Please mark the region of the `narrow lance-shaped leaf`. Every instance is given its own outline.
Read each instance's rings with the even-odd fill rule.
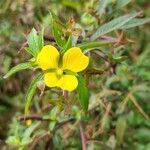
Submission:
[[[123,137],[125,133],[126,125],[126,118],[122,116],[123,117],[119,117],[116,124],[116,137],[118,144],[121,144],[123,141]]]
[[[37,87],[37,82],[41,80],[43,76],[44,75],[40,73],[40,74],[36,76],[34,80],[33,79],[27,91],[27,93],[25,99],[26,103],[25,101],[25,114],[28,114],[30,105],[31,105],[31,101],[33,97]]]
[[[67,42],[63,48],[61,52],[62,54],[66,52],[68,49],[72,47],[72,36],[69,36],[68,40],[67,41]]]
[[[84,77],[80,75],[76,78],[78,78],[78,85],[77,90],[79,98],[80,104],[84,110],[85,111],[89,110],[88,109],[89,101],[89,94],[88,90],[86,86],[86,82]]]
[[[108,4],[109,4],[109,0],[99,0],[97,11],[100,16],[102,16],[103,13],[105,13],[105,10]]]
[[[142,19],[138,18],[134,18],[134,19],[123,25],[120,29],[127,29],[131,28],[142,25],[148,23],[150,23],[150,18],[140,18]]]
[[[59,20],[58,22],[56,16],[52,13],[50,13],[51,17],[51,25],[52,33],[55,39],[57,44],[61,47],[63,47],[65,45],[66,41],[62,36],[62,30],[64,27],[62,23],[61,24]]]
[[[134,18],[138,15],[140,14],[138,13],[131,13],[133,14],[128,14],[114,19],[109,22],[104,24],[98,28],[96,32],[91,36],[91,40],[95,40],[99,37],[114,30],[116,30],[120,28],[125,24]]]
[[[16,66],[10,69],[8,72],[3,78],[7,78],[16,73],[17,72],[22,71],[20,70],[31,69],[32,68],[34,64],[30,62],[25,62],[27,63],[23,63],[19,64]]]
[[[119,9],[125,6],[131,2],[131,0],[117,0],[116,3],[116,9]]]
[[[42,31],[39,33],[38,38],[38,46],[39,44],[38,48],[39,46],[39,51],[38,52],[43,48],[44,44],[44,27],[42,27]]]

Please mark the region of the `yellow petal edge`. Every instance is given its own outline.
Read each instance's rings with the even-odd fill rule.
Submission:
[[[44,77],[44,81],[47,86],[50,87],[56,87],[57,85],[58,79],[55,73],[46,73]]]
[[[63,68],[66,69],[70,70],[74,72],[78,72],[82,71],[88,66],[89,62],[89,58],[82,53],[81,49],[77,47],[72,47],[74,48],[71,48],[64,54],[63,59]]]
[[[76,89],[78,85],[78,81],[76,77],[72,75],[63,75],[57,83],[57,86],[64,90],[71,91],[72,91]]]
[[[37,57],[36,62],[42,70],[52,69],[53,68],[57,68],[59,59],[59,54],[58,50],[53,46],[51,45],[48,45],[44,46],[40,52]]]

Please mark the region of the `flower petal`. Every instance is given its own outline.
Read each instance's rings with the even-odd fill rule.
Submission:
[[[66,69],[70,70],[74,72],[79,72],[83,70],[88,66],[89,62],[89,58],[82,53],[81,49],[77,47],[72,47],[74,48],[71,48],[64,54],[63,59],[63,68]]]
[[[44,81],[47,86],[50,87],[56,87],[57,85],[58,79],[55,73],[46,73],[44,77]]]
[[[78,82],[77,78],[75,76],[71,75],[63,75],[57,83],[57,86],[64,90],[71,91],[75,90],[77,88]]]
[[[38,54],[36,62],[39,66],[41,68],[44,70],[50,69],[52,68],[56,68],[58,66],[59,54],[58,50],[53,46],[49,45],[45,45],[47,46],[44,46],[39,54]]]

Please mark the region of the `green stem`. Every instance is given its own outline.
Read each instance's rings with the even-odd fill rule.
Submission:
[[[107,46],[113,43],[111,40],[111,42],[109,41],[102,41],[96,42],[98,41],[94,42],[90,42],[77,45],[77,46],[83,50],[83,53],[86,53],[94,49],[99,48],[103,46]]]

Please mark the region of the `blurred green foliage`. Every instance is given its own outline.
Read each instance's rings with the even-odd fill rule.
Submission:
[[[45,91],[45,95],[40,97],[40,92],[43,87],[39,84],[39,89],[37,94],[34,98],[31,113],[35,113],[43,115],[43,119],[50,119],[50,122],[34,120],[31,126],[27,127],[24,121],[19,121],[17,117],[23,114],[25,104],[24,97],[29,84],[34,77],[32,71],[24,71],[16,74],[12,77],[4,81],[2,77],[7,73],[10,68],[31,58],[24,50],[27,36],[34,26],[37,31],[41,31],[41,26],[45,26],[45,35],[52,35],[50,27],[50,11],[53,11],[63,23],[67,22],[72,15],[78,27],[82,28],[82,37],[86,39],[90,37],[96,30],[100,26],[119,16],[126,14],[133,11],[144,11],[139,18],[150,17],[150,4],[148,0],[128,0],[122,4],[120,0],[106,0],[99,4],[98,0],[19,0],[12,1],[10,0],[0,0],[0,7],[0,70],[0,149],[13,149],[15,145],[21,149],[48,149],[49,146],[52,149],[60,149],[77,150],[82,148],[79,126],[79,120],[83,121],[84,133],[88,141],[88,150],[103,150],[107,149],[130,150],[150,150],[150,120],[149,122],[150,108],[149,100],[150,94],[150,46],[149,42],[150,36],[149,29],[149,24],[142,26],[129,29],[122,32],[116,27],[117,32],[107,34],[118,39],[121,38],[121,41],[117,47],[102,48],[101,50],[109,62],[116,65],[110,67],[105,60],[101,59],[95,53],[91,53],[94,63],[95,68],[99,69],[110,68],[109,71],[104,74],[89,77],[90,83],[89,87],[90,95],[89,113],[86,115],[82,112],[74,93],[69,94],[70,98],[62,104],[56,104],[53,99],[57,99],[57,91]],[[72,121],[61,126],[61,122],[66,122],[60,119],[64,117]],[[58,115],[58,110],[62,109],[63,104],[64,110],[64,114]],[[54,103],[57,107],[52,108],[50,103]],[[122,56],[128,56],[128,59],[120,57]],[[58,123],[55,121],[59,118],[61,121]],[[51,112],[46,110],[51,108]]]

